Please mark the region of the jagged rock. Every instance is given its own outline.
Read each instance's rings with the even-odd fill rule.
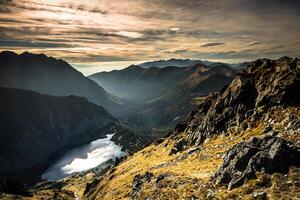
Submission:
[[[132,191],[131,195],[132,199],[135,199],[137,195],[141,189],[143,185],[145,182],[149,182],[152,178],[154,175],[154,174],[150,172],[146,172],[144,175],[140,175],[140,174],[134,176],[134,178],[132,182]]]
[[[182,140],[177,141],[174,145],[172,149],[170,150],[169,155],[171,155],[175,154],[184,150],[186,145],[187,145],[187,141],[184,139],[180,139]]]
[[[289,142],[283,139],[276,137],[270,136],[266,136],[262,138],[253,137],[250,141],[246,142],[242,142],[236,145],[231,149],[227,152],[224,158],[224,162],[214,177],[216,184],[228,184],[228,189],[232,189],[243,185],[245,178],[249,179],[254,178],[257,171],[262,171],[271,174],[276,172],[281,173],[287,173],[290,166],[300,167],[300,148]]]
[[[227,130],[231,127],[236,126],[235,131],[242,130],[246,130],[248,124],[244,123],[246,119],[250,119],[251,122],[254,122],[261,118],[268,110],[271,107],[279,105],[299,105],[300,99],[300,60],[284,57],[277,60],[261,59],[251,63],[245,70],[240,73],[236,77],[227,88],[222,90],[219,94],[212,95],[208,97],[199,105],[198,112],[192,114],[186,121],[187,125],[186,132],[189,133],[189,137],[191,143],[200,144],[207,138],[211,137],[214,134],[219,134]]]

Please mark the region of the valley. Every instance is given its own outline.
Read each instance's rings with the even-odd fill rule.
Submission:
[[[2,182],[2,191],[9,193],[1,196],[6,199],[12,199],[16,197],[40,199],[46,198],[77,199],[145,199],[150,197],[154,199],[207,199],[211,198],[222,199],[233,199],[241,196],[251,198],[256,195],[273,199],[299,197],[300,193],[298,185],[299,170],[300,164],[298,159],[299,153],[299,99],[299,60],[285,57],[276,60],[262,59],[251,62],[244,70],[238,72],[225,66],[210,67],[202,65],[178,68],[174,67],[144,69],[138,66],[131,66],[123,70],[97,74],[98,85],[102,79],[105,90],[110,87],[112,95],[145,109],[149,105],[156,107],[162,106],[159,99],[170,98],[169,104],[164,104],[163,107],[171,106],[179,102],[181,92],[185,101],[196,102],[197,107],[189,107],[189,114],[167,131],[155,137],[149,136],[144,137],[128,124],[119,122],[101,107],[90,103],[86,99],[73,96],[63,97],[53,97],[23,90],[2,88],[2,93],[7,92],[7,99],[14,99],[12,107],[10,101],[3,101],[1,105],[16,109],[7,111],[15,114],[18,110],[18,115],[12,115],[10,120],[16,118],[13,126],[17,126],[18,117],[27,116],[19,111],[40,105],[35,102],[56,101],[79,101],[73,105],[88,112],[88,120],[95,120],[97,128],[89,128],[85,125],[86,130],[94,130],[87,136],[87,131],[72,127],[80,134],[84,133],[85,137],[72,135],[71,141],[75,144],[59,147],[46,155],[52,159],[45,160],[43,165],[37,164],[32,166],[27,178],[19,176],[29,168],[16,169],[14,180],[32,182],[33,173],[38,177],[30,187],[20,186],[18,182]],[[100,109],[103,116],[99,121],[91,115],[91,108]],[[141,100],[125,99],[124,96],[136,93]],[[121,84],[124,88],[118,91],[113,89],[121,79],[126,82]],[[147,93],[146,88],[161,88],[161,91]],[[52,120],[51,125],[61,118],[45,116],[47,120]],[[222,82],[220,76],[232,79],[231,83]],[[206,81],[216,76],[219,83]],[[138,78],[149,73],[150,80]],[[207,93],[207,87],[215,83],[211,92]],[[26,143],[22,141],[24,148],[23,153],[26,157]],[[159,76],[165,76],[161,83],[157,80]],[[99,129],[99,122],[108,124]],[[8,152],[7,147],[3,145],[1,151]],[[21,131],[30,128],[19,125]],[[171,83],[177,77],[175,84],[168,84],[168,77]],[[125,74],[130,74],[129,71],[134,74],[125,79]],[[16,162],[25,163],[16,156]],[[57,135],[59,144],[63,136]],[[36,117],[41,119],[41,113],[37,112]],[[138,88],[129,91],[135,84]],[[76,112],[74,108],[62,106]],[[53,113],[64,113],[62,109]],[[46,110],[50,109],[51,104],[47,104]],[[71,115],[79,126],[78,120]],[[19,109],[23,104],[27,108]],[[9,172],[4,175],[12,177]],[[22,95],[17,98],[11,95]],[[22,98],[22,102],[14,101]],[[181,109],[175,107],[177,113]],[[86,103],[90,108],[83,107]],[[10,137],[1,136],[6,140]],[[177,96],[176,101],[170,101]],[[2,115],[1,119],[8,118]],[[164,74],[164,69],[169,72]],[[12,161],[2,161],[8,163]]]
[[[221,63],[213,66],[208,66],[201,64],[197,64],[184,67],[179,67],[169,66],[161,68],[157,67],[143,68],[140,66],[132,65],[122,70],[109,72],[104,72],[91,75],[89,77],[103,87],[107,91],[116,96],[134,103],[136,106],[135,116],[139,118],[138,122],[131,121],[127,121],[128,125],[138,133],[145,133],[154,139],[163,135],[173,126],[177,123],[185,119],[190,112],[197,107],[197,103],[194,99],[219,91],[232,80],[238,71],[225,64]],[[159,66],[157,62],[155,66]],[[177,61],[174,58],[173,62]],[[187,62],[190,64],[194,62]],[[161,65],[164,66],[165,62]]]
[[[55,0],[0,0],[0,200],[300,200],[300,13],[300,0],[183,0]]]

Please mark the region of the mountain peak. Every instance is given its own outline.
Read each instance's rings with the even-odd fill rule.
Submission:
[[[19,54],[14,53],[16,52],[8,51],[2,51],[1,53],[0,51],[0,56],[16,56]]]

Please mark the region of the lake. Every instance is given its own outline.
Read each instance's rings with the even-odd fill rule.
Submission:
[[[71,150],[67,152],[59,159],[45,171],[42,175],[42,179],[45,179],[49,181],[56,181],[60,179],[64,178],[78,172],[82,172],[96,167],[112,159],[114,160],[121,157],[126,154],[122,151],[120,146],[116,145],[111,139],[113,135],[112,133],[105,138],[96,140],[90,143]]]

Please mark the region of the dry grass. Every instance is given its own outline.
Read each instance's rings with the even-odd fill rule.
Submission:
[[[249,131],[239,134],[232,134],[229,136],[219,136],[206,141],[203,145],[200,151],[188,154],[189,149],[175,155],[168,155],[175,142],[170,138],[166,139],[162,144],[156,146],[152,145],[138,152],[116,167],[114,171],[107,173],[104,178],[93,193],[89,195],[89,199],[130,199],[132,191],[132,183],[134,176],[140,174],[142,175],[148,172],[154,173],[154,177],[150,181],[143,184],[142,189],[138,196],[141,200],[147,197],[152,197],[158,199],[189,199],[193,197],[202,198],[206,197],[208,190],[211,186],[210,179],[218,169],[222,163],[222,155],[233,146],[242,140],[247,140],[254,136],[260,136],[264,127],[260,126]],[[158,183],[156,183],[156,177],[161,174],[168,174],[167,177]],[[184,133],[180,137],[184,137]]]

